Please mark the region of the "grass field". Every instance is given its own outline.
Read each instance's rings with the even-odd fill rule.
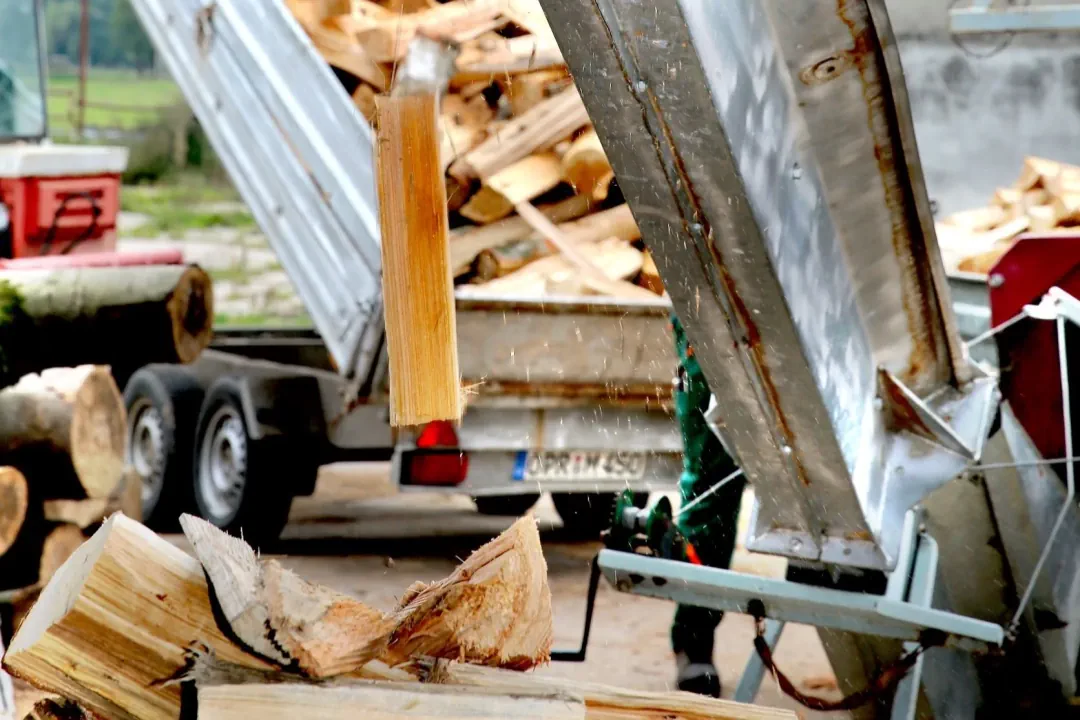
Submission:
[[[132,72],[103,69],[91,69],[87,81],[87,96],[86,125],[115,128],[131,128],[150,123],[156,119],[160,110],[182,100],[182,95],[171,79],[156,77],[141,77]],[[49,79],[48,111],[51,134],[66,135],[72,133],[78,86],[78,76],[67,74],[52,74]],[[146,108],[146,110],[123,110],[95,107],[95,103],[101,103]]]

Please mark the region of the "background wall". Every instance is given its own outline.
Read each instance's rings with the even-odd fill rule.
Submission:
[[[931,198],[938,203],[939,216],[968,207],[985,205],[996,187],[1012,183],[1018,175],[1024,155],[1035,154],[1080,165],[1080,31],[1069,34],[1034,34],[1014,36],[1005,48],[990,55],[995,48],[1005,42],[1005,36],[957,37],[969,51],[963,51],[949,34],[947,12],[951,0],[885,0],[898,37],[923,168]],[[1050,0],[1032,0],[1031,5],[1050,4]]]

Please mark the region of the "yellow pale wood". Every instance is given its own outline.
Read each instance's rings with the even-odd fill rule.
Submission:
[[[448,236],[445,181],[440,167],[436,101],[433,94],[378,98],[377,174],[382,240],[384,314],[389,358],[390,420],[392,427],[419,425],[436,420],[459,420],[464,410],[458,363],[454,293]]]
[[[180,710],[180,686],[160,684],[184,665],[186,648],[196,640],[208,646],[223,660],[251,667],[268,668],[266,664],[237,647],[218,630],[212,613],[203,569],[196,560],[140,524],[116,513],[59,568],[20,627],[3,658],[6,670],[39,687],[68,697],[87,709],[114,720],[176,720]]]

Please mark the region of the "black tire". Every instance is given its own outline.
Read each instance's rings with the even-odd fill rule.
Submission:
[[[269,545],[278,539],[287,521],[295,487],[302,486],[318,471],[318,464],[287,437],[279,435],[253,440],[243,409],[242,392],[239,383],[229,377],[219,380],[207,391],[196,427],[192,466],[191,486],[199,516],[230,534],[244,537],[252,546]],[[232,487],[222,489],[223,485],[232,482]]]
[[[479,512],[486,515],[521,517],[539,500],[539,494],[522,494],[520,495],[492,496],[482,496],[472,498]]]
[[[191,461],[195,428],[203,396],[203,389],[190,374],[174,367],[162,365],[141,368],[132,375],[124,388],[124,399],[127,415],[126,462],[138,472],[143,482],[143,522],[150,528],[160,531],[176,531],[180,514],[195,511],[195,502],[191,490]]]
[[[554,493],[552,497],[555,506],[563,522],[563,533],[576,539],[591,540],[598,539],[602,531],[610,527],[617,493]],[[634,493],[634,504],[643,508],[648,501],[648,493]]]

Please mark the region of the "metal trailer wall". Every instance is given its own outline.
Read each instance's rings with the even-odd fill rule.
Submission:
[[[948,33],[948,0],[886,0],[902,59],[922,165],[930,197],[938,204],[938,217],[965,208],[985,205],[996,188],[1016,181],[1024,155],[1040,155],[1080,165],[1080,33],[1037,33],[1013,36],[953,37]],[[1031,5],[1061,4],[1072,0],[1031,0]],[[958,0],[957,6],[970,5],[970,0]]]

